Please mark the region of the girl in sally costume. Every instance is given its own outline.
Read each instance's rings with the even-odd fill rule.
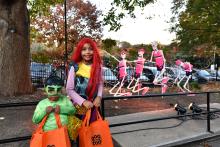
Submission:
[[[99,54],[99,51],[97,47],[95,42],[92,39],[88,38],[82,38],[84,39],[80,40],[74,52],[72,57],[72,61],[67,81],[66,90],[68,95],[76,107],[79,111],[78,115],[76,115],[79,119],[83,119],[87,109],[92,109],[91,120],[89,121],[93,122],[96,118],[96,111],[95,107],[99,107],[101,103],[103,87],[102,68],[101,70],[102,65],[101,58]]]

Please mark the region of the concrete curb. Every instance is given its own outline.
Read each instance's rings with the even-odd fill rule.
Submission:
[[[192,119],[185,121],[181,124],[181,121],[177,119],[149,122],[115,127],[112,127],[111,130],[114,141],[118,143],[122,147],[166,147],[182,145],[184,144],[218,136],[220,135],[220,122],[219,124],[220,117],[215,119],[211,120],[211,129],[214,133],[213,134],[206,131],[206,120],[200,120]],[[172,109],[165,109],[165,110],[146,112],[136,113],[105,118],[111,123],[109,124],[114,124],[133,121],[136,120],[140,120],[163,117],[165,116],[176,115],[176,111]],[[210,105],[213,108],[220,108],[220,104],[216,103]],[[169,127],[174,126],[179,123],[182,125],[176,125],[179,127]],[[162,129],[148,129],[151,128],[159,128],[164,128]]]

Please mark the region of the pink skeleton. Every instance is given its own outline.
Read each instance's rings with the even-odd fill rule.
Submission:
[[[136,63],[135,70],[135,74],[131,81],[127,87],[127,89],[132,89],[133,94],[134,93],[139,92],[142,90],[143,90],[142,92],[142,96],[143,95],[148,92],[149,88],[150,87],[145,87],[141,88],[141,84],[139,83],[140,77],[143,71],[144,65],[146,58],[145,60],[143,56],[144,54],[144,49],[139,49],[138,51],[138,55],[139,55],[137,60],[133,61]],[[134,86],[131,87],[131,84],[135,81],[136,81],[134,85]]]
[[[124,58],[126,58],[126,54],[124,50],[123,52],[122,50],[121,55],[122,60],[120,61],[116,59],[119,63],[119,82],[116,83],[116,85],[114,85],[112,89],[109,90],[110,95],[111,94],[114,94],[114,96],[123,96],[128,95],[126,96],[133,95],[129,92],[121,92],[122,88],[122,87],[124,84],[125,79],[127,75],[127,71],[126,70],[127,66],[126,62],[127,63],[126,59]],[[113,92],[113,91],[119,84],[119,87],[116,92]]]
[[[166,61],[162,50],[158,50],[157,45],[158,47],[158,43],[155,41],[151,43],[153,50],[151,56],[150,62],[152,62],[154,56],[154,58],[156,63],[157,71],[157,72],[154,79],[153,83],[156,85],[161,85],[162,87],[162,93],[165,93],[167,89],[167,83],[169,79],[168,77],[163,77],[163,75],[166,70],[165,65]]]
[[[186,75],[184,75],[180,80],[180,74],[178,74],[178,76],[175,81],[176,83],[177,81],[177,85],[182,92],[187,92],[185,91],[190,92],[191,92],[187,86],[189,87],[189,83],[188,85],[190,79],[192,76],[192,71],[193,65],[189,63],[191,62],[182,62],[181,60],[177,60],[176,63],[177,66],[183,69],[184,69],[185,73],[186,71]],[[180,83],[185,79],[183,78],[187,78],[186,82],[184,84],[183,89],[180,85]]]

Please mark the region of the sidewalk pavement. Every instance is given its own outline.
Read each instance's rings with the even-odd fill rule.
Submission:
[[[177,119],[171,119],[159,121],[150,122],[128,125],[113,127],[111,127],[111,132],[114,140],[122,147],[160,147],[164,146],[166,147],[173,146],[177,146],[182,144],[192,142],[204,138],[211,136],[220,135],[220,118],[216,118],[211,121],[211,131],[215,132],[213,133],[206,132],[207,128],[207,120],[203,119],[204,120],[189,119],[189,117],[184,121]],[[144,120],[163,117],[172,116],[176,115],[178,113],[173,109],[168,109],[164,110],[147,112],[136,113],[118,116],[110,117],[106,117],[110,124],[114,124],[135,121]],[[211,108],[216,108],[220,109],[220,104],[218,103],[211,104]],[[150,128],[158,128],[156,129],[148,129]],[[200,105],[204,107],[206,105]]]

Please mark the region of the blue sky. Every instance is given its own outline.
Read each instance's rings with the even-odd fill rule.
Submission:
[[[108,38],[116,39],[116,40],[129,42],[132,44],[140,44],[142,43],[147,44],[153,41],[158,41],[163,44],[168,44],[175,38],[175,34],[174,33],[170,33],[169,30],[170,24],[166,22],[169,21],[171,16],[171,1],[173,0],[158,0],[156,3],[148,5],[144,10],[145,11],[138,10],[136,11],[137,17],[136,19],[126,18],[126,19],[122,21],[122,27],[119,31],[115,32],[109,32],[108,26],[104,26],[104,34],[103,39]],[[109,4],[114,0],[89,0],[105,13],[106,13],[109,8],[110,10],[111,5]],[[155,17],[154,18],[150,20],[145,18],[149,16]]]

